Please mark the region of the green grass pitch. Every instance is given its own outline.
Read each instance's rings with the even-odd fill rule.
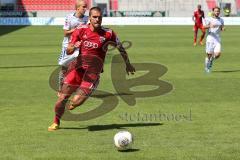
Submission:
[[[23,28],[0,36],[0,150],[0,160],[67,160],[78,159],[95,160],[99,159],[112,160],[116,159],[175,160],[237,160],[240,156],[240,119],[239,115],[240,109],[240,85],[239,44],[240,30],[239,26],[227,26],[226,32],[222,33],[223,51],[222,57],[214,62],[213,73],[205,74],[203,65],[205,54],[205,46],[192,47],[193,35],[191,26],[112,26],[122,40],[132,41],[133,45],[128,51],[131,61],[135,63],[157,63],[166,66],[169,70],[158,79],[166,81],[173,85],[173,91],[164,95],[155,97],[137,98],[136,106],[130,106],[120,98],[112,84],[110,70],[112,57],[118,53],[114,50],[107,56],[104,69],[98,89],[117,95],[118,101],[118,106],[110,112],[97,118],[86,121],[62,121],[61,130],[54,132],[48,132],[47,127],[52,123],[53,115],[53,107],[57,98],[56,92],[51,89],[48,82],[50,74],[54,71],[61,48],[61,43],[63,35],[62,28],[54,26],[48,27],[36,26]],[[114,134],[122,130],[128,130],[134,135],[135,143],[132,152],[119,152],[114,148],[113,141]],[[81,108],[77,108],[74,113],[83,113],[95,108],[101,103],[100,99],[90,98]],[[161,119],[145,118],[156,113],[167,116]],[[134,89],[143,91],[151,89],[151,85]],[[137,72],[134,77],[141,76],[144,72]],[[0,27],[1,33],[10,28]],[[171,118],[177,115],[179,119]],[[142,118],[136,118],[140,114]],[[128,117],[124,117],[127,113]]]

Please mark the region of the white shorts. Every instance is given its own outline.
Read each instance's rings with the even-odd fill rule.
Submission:
[[[62,66],[68,66],[68,64],[72,61],[77,57],[78,57],[79,53],[79,50],[75,50],[73,54],[69,55],[67,55],[67,47],[63,47],[62,50],[62,51],[58,60],[58,64]]]
[[[206,44],[206,52],[207,54],[220,53],[221,51],[221,43],[219,39],[215,39],[211,37],[207,37]]]

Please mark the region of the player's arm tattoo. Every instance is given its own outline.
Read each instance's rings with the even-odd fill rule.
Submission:
[[[128,55],[126,51],[120,42],[117,46],[116,46],[120,53],[126,64],[130,64],[130,61]]]

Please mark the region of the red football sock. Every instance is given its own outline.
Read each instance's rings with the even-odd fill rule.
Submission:
[[[194,43],[198,42],[197,41],[197,31],[194,31]]]
[[[65,110],[65,106],[68,100],[66,99],[62,101],[57,101],[57,103],[55,105],[55,112],[54,123],[59,124],[60,124],[60,120],[62,116],[63,115]]]
[[[205,36],[205,32],[203,32],[200,39],[200,42],[203,41],[203,40]]]

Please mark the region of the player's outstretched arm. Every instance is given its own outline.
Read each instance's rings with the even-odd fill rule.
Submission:
[[[129,76],[129,73],[134,74],[135,70],[135,69],[131,63],[130,62],[128,55],[126,51],[120,43],[118,46],[117,44],[117,49],[118,49],[120,53],[123,58],[124,61],[126,65],[126,71]]]

